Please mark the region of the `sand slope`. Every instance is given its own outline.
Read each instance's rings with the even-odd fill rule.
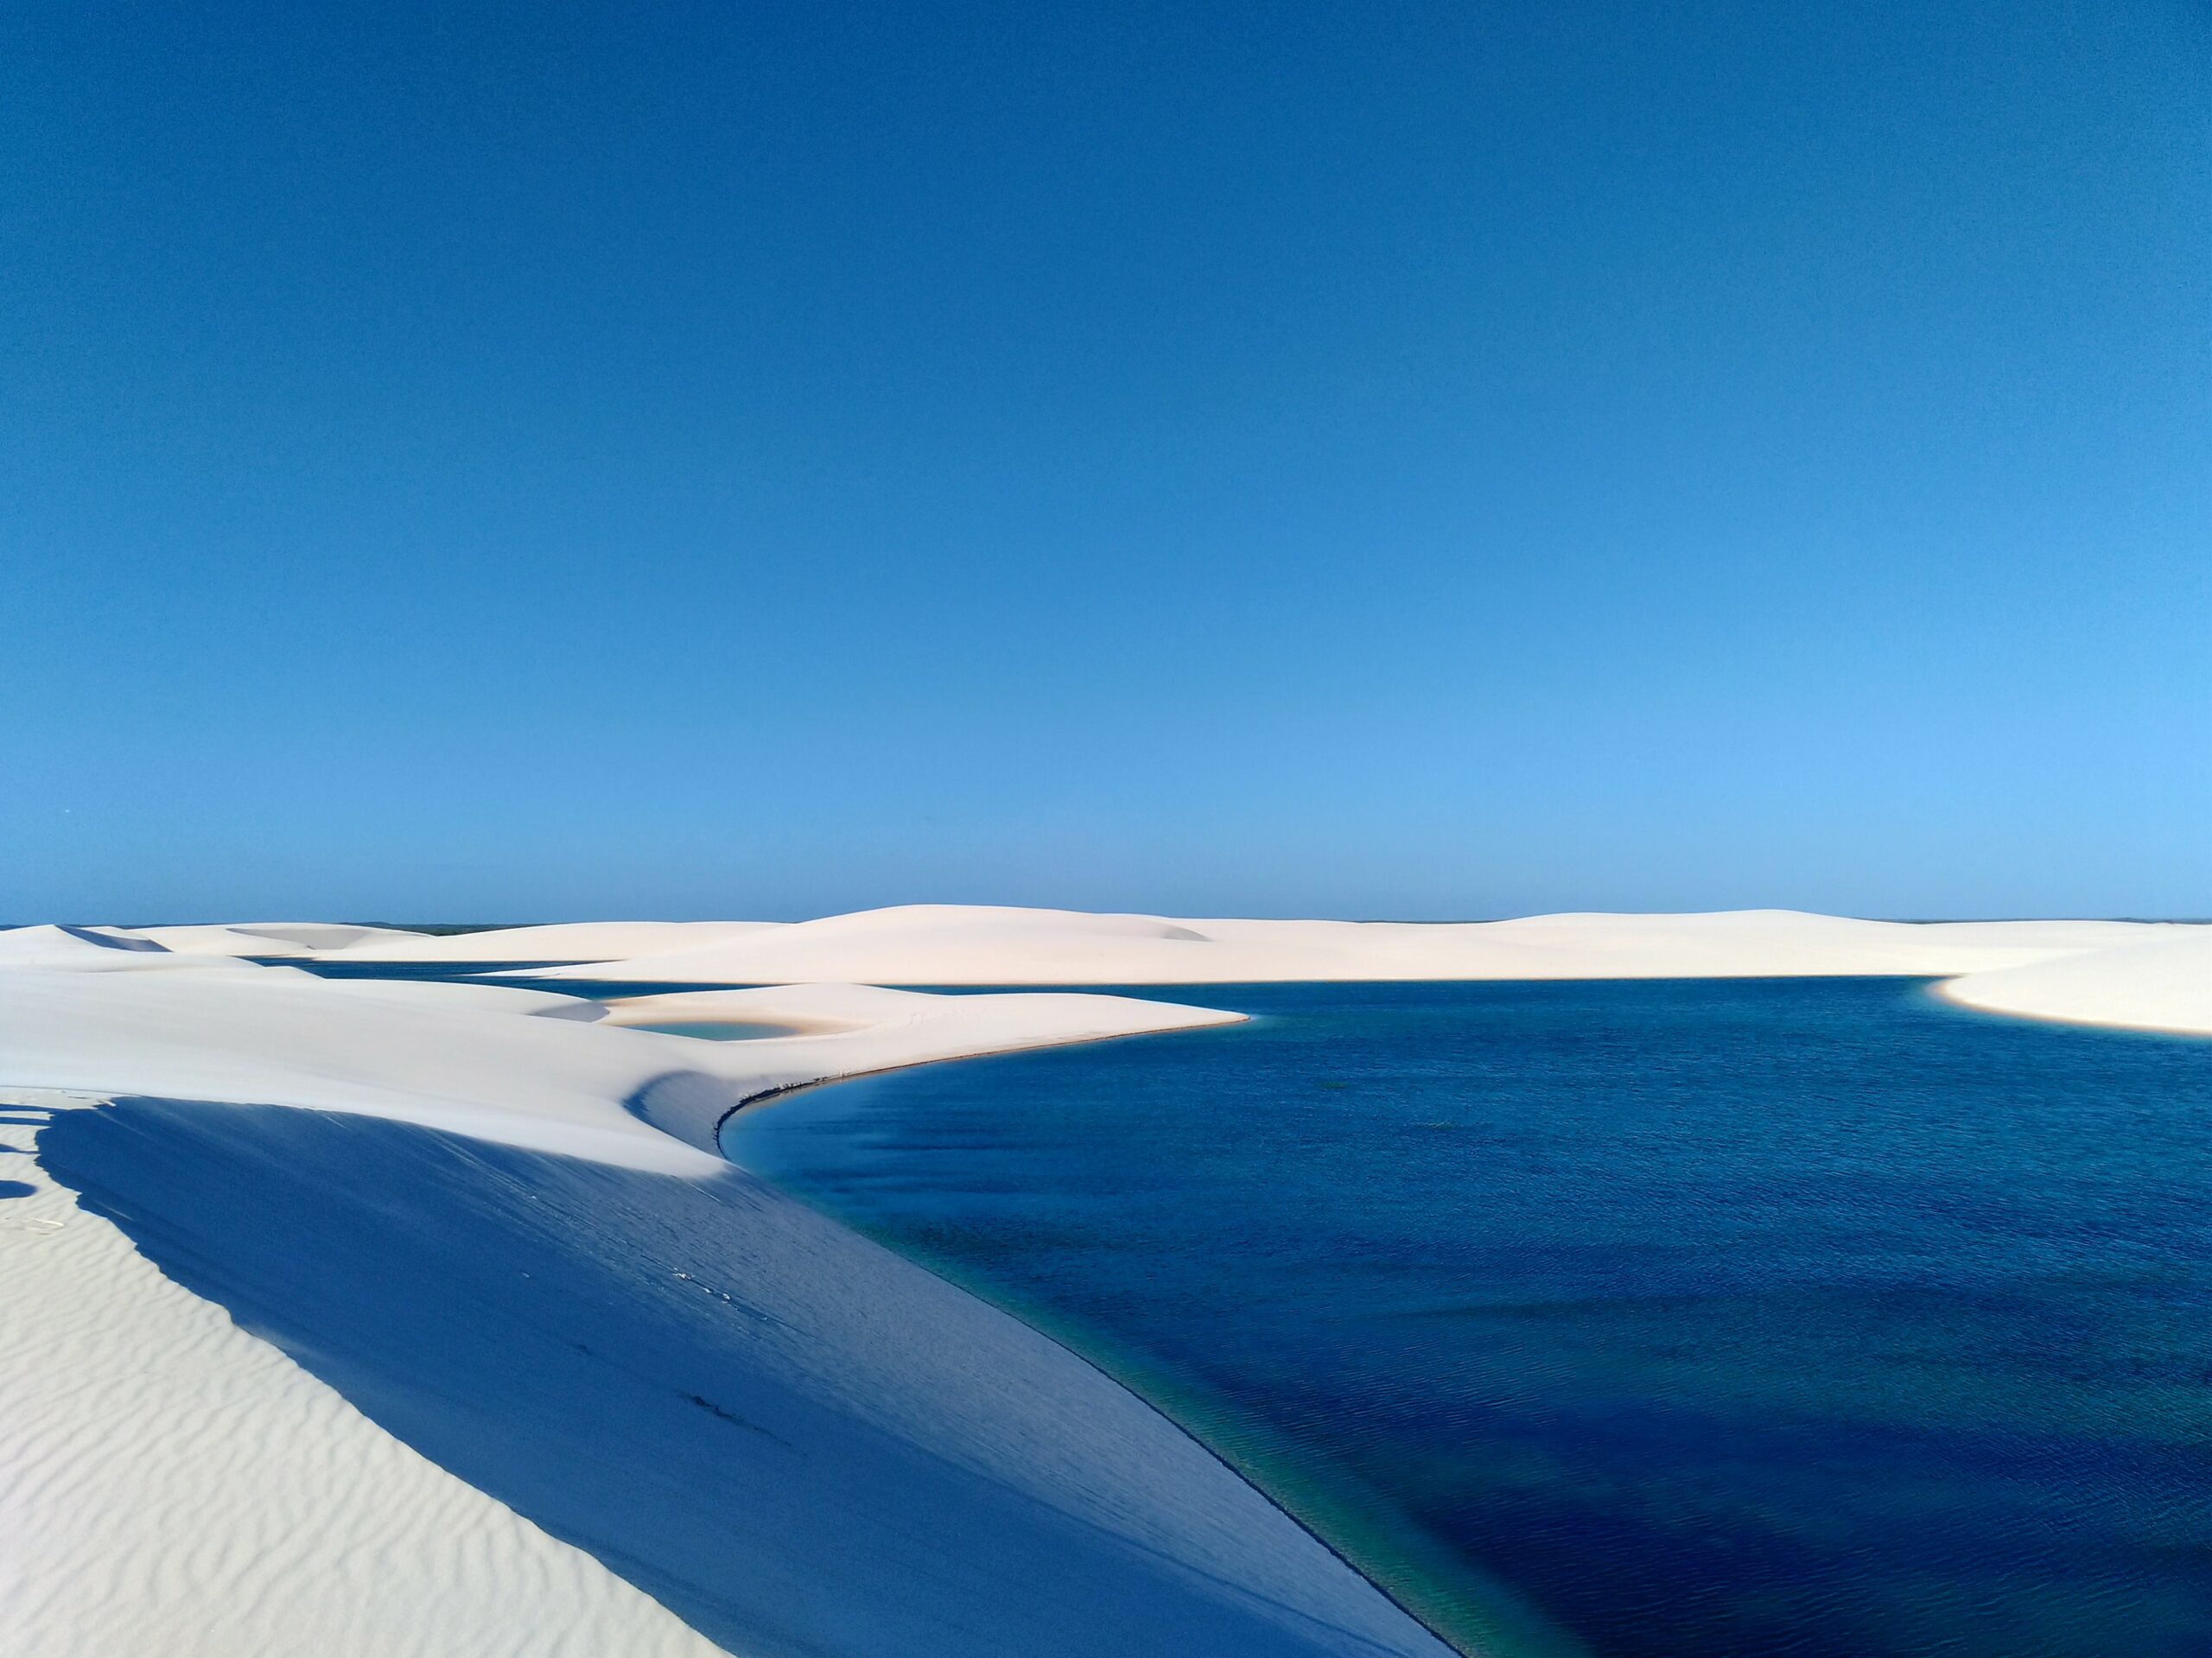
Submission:
[[[1942,994],[1962,1005],[1996,1013],[2066,1021],[2181,1033],[2212,1035],[2212,929],[2190,928],[2152,941],[1956,978],[1941,987]]]
[[[500,962],[543,962],[588,961],[686,950],[734,940],[778,924],[740,921],[679,922],[567,922],[443,936],[398,935],[321,953],[342,954],[346,959],[461,963]]]
[[[229,1309],[388,1432],[552,1534],[577,1544],[729,1650],[770,1658],[948,1654],[1001,1658],[1446,1654],[1307,1535],[1139,1400],[1035,1332],[731,1168],[695,1181],[505,1147],[369,1117],[136,1101],[109,1111],[65,1113],[41,1137],[41,1157],[176,1280]],[[520,1556],[486,1550],[454,1570],[521,1599],[537,1592]],[[429,1645],[353,1642],[334,1652],[470,1651],[433,1629]],[[301,1569],[346,1577],[347,1562],[303,1549]],[[155,1548],[193,1559],[195,1545],[148,1528]],[[178,1574],[168,1587],[182,1608],[209,1590]],[[216,1593],[236,1560],[208,1551]]]
[[[0,1109],[0,1645],[14,1658],[90,1658],[93,1655],[406,1655],[687,1658],[715,1649],[647,1596],[376,1426],[338,1393],[159,1272],[112,1223],[83,1210],[28,1154],[48,1110],[85,1102],[15,1093],[34,1109]]]
[[[143,940],[175,952],[233,956],[281,957],[310,956],[321,951],[370,948],[385,942],[428,941],[428,936],[399,929],[347,924],[272,922],[104,929],[117,937]]]
[[[105,929],[41,924],[0,930],[0,968],[43,966],[94,971],[172,965],[169,962],[155,959],[168,954],[160,944]]]

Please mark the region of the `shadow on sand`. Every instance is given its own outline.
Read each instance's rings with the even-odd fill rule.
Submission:
[[[1446,1649],[1141,1401],[1038,1334],[737,1171],[695,1182],[553,1158],[368,1118],[143,1100],[59,1114],[41,1134],[41,1162],[175,1281],[230,1312],[410,1446],[645,1589],[714,1641],[747,1654],[1179,1655],[1446,1653]]]

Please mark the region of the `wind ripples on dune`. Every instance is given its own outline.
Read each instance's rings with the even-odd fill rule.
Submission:
[[[45,1176],[32,1157],[35,1138],[105,1127],[112,1115],[70,1099],[56,1129],[43,1110],[10,1110],[0,1126],[0,1165],[25,1191],[0,1202],[0,1649],[16,1658],[137,1653],[206,1658],[257,1653],[386,1654],[411,1658],[486,1655],[704,1658],[715,1649],[643,1592],[364,1420],[340,1395],[158,1271],[123,1232]],[[299,1293],[313,1296],[317,1285],[294,1274]]]

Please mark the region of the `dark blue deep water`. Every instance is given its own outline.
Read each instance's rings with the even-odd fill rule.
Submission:
[[[1027,1316],[1155,1399],[1418,1612],[1464,1644],[1628,1658],[2202,1658],[2212,1652],[2212,1044],[2008,1021],[1951,1009],[1915,981],[1236,987],[1157,994],[1258,1014],[1240,1027],[927,1068],[809,1092],[740,1115],[724,1137],[736,1158],[864,1230]]]

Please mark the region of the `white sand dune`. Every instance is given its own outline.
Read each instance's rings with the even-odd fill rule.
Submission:
[[[2212,928],[2177,929],[2173,937],[1952,979],[1940,988],[1942,994],[1962,1005],[1990,1012],[2054,1020],[2178,1033],[2212,1035]]]
[[[33,1135],[51,1110],[84,1108],[85,1100],[14,1093],[36,1109],[0,1112],[0,1648],[16,1658],[92,1658],[92,1655],[512,1655],[513,1658],[692,1658],[718,1650],[651,1598],[380,1428],[336,1391],[156,1268],[114,1224],[85,1210],[32,1159]]]
[[[10,1651],[372,1654],[686,1650],[690,1635],[653,1601],[728,1650],[762,1654],[1445,1654],[1440,1644],[1156,1412],[1052,1342],[747,1177],[708,1152],[721,1111],[758,1091],[932,1056],[1233,1020],[1200,1009],[1084,995],[935,997],[851,987],[625,1001],[599,1024],[546,1016],[541,993],[418,984],[398,993],[252,966],[206,972],[0,972],[0,1067],[45,1090],[32,1218],[67,1226],[4,1233],[11,1326],[0,1348],[0,1516],[37,1546],[16,1551]],[[623,1028],[618,1020],[775,1018],[807,1033],[734,1045]]]
[[[462,963],[581,962],[683,951],[732,941],[779,924],[741,921],[674,922],[568,922],[441,936],[401,934],[335,949],[347,960]]]
[[[53,965],[96,970],[149,964],[129,958],[165,953],[161,946],[151,942],[117,936],[101,929],[41,924],[0,930],[0,967]]]
[[[175,925],[105,930],[121,937],[138,938],[180,953],[236,956],[280,957],[309,956],[322,951],[368,949],[381,943],[427,938],[423,935],[400,929],[347,924],[268,922]]]
[[[486,1140],[680,1174],[713,1172],[711,1154],[668,1140],[625,1109],[623,1102],[657,1077],[686,1069],[677,1039],[487,1009],[468,996],[450,1006],[389,1000],[282,969],[245,968],[225,973],[11,972],[0,985],[0,1047],[7,1083],[112,1096],[132,1095],[239,1104],[279,1104],[382,1116],[475,1134]]]
[[[633,999],[604,1023],[532,1016],[582,1011],[573,998],[505,987],[327,981],[284,968],[241,967],[226,972],[97,973],[30,969],[8,972],[0,998],[0,1049],[8,1083],[99,1094],[298,1106],[427,1124],[505,1144],[674,1173],[714,1172],[713,1122],[747,1097],[803,1083],[944,1058],[1235,1021],[1240,1015],[1118,997],[1071,995],[934,997],[857,987],[809,987],[786,997],[748,995],[721,1017],[753,1021],[822,1026],[834,1018],[838,1032],[730,1045],[619,1026],[704,1017],[695,997],[657,1011],[648,999]]]
[[[2141,924],[2094,921],[1901,924],[1773,911],[1649,916],[1569,913],[1494,923],[1418,924],[1190,919],[971,906],[914,905],[772,926],[673,951],[613,952],[590,966],[543,970],[542,976],[736,984],[817,981],[931,985],[1144,985],[1310,981],[1378,981],[1962,974],[2140,940],[2158,930]],[[608,946],[651,943],[610,931],[601,940]],[[477,949],[496,950],[500,934],[478,935]]]
[[[48,968],[81,972],[162,969],[234,970],[245,966],[222,954],[173,952],[161,943],[118,929],[41,924],[0,930],[0,969]]]

